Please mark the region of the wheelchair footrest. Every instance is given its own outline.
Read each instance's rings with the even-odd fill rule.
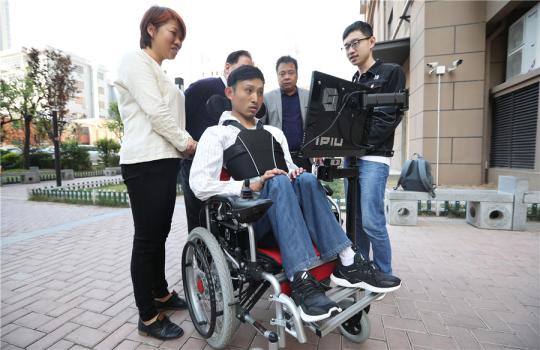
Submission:
[[[315,332],[320,337],[324,336],[328,334],[355,315],[359,313],[374,301],[380,294],[367,291],[365,291],[363,297],[335,316],[316,323],[305,323],[305,326]],[[326,293],[329,298],[339,303],[341,301],[352,296],[359,291],[357,290],[359,289],[339,287],[334,287]]]

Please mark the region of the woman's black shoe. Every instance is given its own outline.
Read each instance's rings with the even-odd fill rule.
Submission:
[[[181,337],[185,332],[176,324],[171,322],[167,316],[163,314],[160,314],[155,322],[149,325],[145,325],[139,317],[138,326],[138,331],[140,335],[147,336],[151,336],[161,340],[165,340],[174,339]]]
[[[162,310],[182,310],[187,308],[187,304],[185,300],[179,297],[177,293],[174,291],[172,291],[172,295],[167,301],[163,302],[162,302],[155,300],[155,305],[157,310],[161,311]]]

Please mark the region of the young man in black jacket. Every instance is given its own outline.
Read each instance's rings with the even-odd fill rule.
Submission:
[[[225,89],[227,85],[227,78],[233,70],[243,65],[254,65],[249,51],[239,50],[231,53],[227,57],[222,77],[212,77],[199,80],[190,85],[185,94],[186,122],[186,129],[194,140],[198,141],[205,130],[209,127],[218,124],[220,115],[215,116],[210,114],[206,107],[206,103],[209,98],[214,95],[219,95],[225,97]],[[189,183],[189,178],[192,161],[191,159],[183,159],[181,167],[181,181],[188,224],[188,232],[199,226],[205,226],[205,215],[201,211],[202,202],[196,197],[191,190]]]
[[[373,251],[373,261],[379,270],[387,274],[392,274],[391,257],[391,247],[386,226],[384,207],[384,199],[386,184],[389,173],[390,160],[393,155],[394,132],[403,117],[396,107],[381,107],[375,109],[374,113],[369,116],[367,122],[368,133],[366,142],[371,147],[367,154],[358,160],[360,172],[358,204],[356,227],[356,242],[360,252],[365,259],[369,259],[370,247]],[[405,75],[401,67],[397,64],[385,63],[374,59],[372,52],[376,42],[371,25],[365,22],[357,21],[346,28],[343,34],[343,48],[350,62],[358,68],[353,77],[352,81],[373,88],[375,93],[388,93],[402,91],[405,87]]]

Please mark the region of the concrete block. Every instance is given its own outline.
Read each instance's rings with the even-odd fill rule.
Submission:
[[[432,198],[428,193],[424,192],[411,191],[397,190],[388,190],[387,188],[385,195],[385,199],[389,200],[398,201],[409,201],[428,200]]]
[[[436,197],[432,198],[428,193],[424,192],[409,191],[395,190],[396,191],[388,190],[386,192],[386,198],[392,200],[420,200],[427,201],[425,200],[438,201],[454,201],[458,200],[469,201],[494,202],[513,203],[513,193],[501,192],[493,190],[479,190],[457,189],[438,189],[435,190]]]
[[[512,228],[513,207],[513,203],[488,202],[468,201],[467,205],[466,222],[476,227],[484,229],[488,229],[511,230]]]
[[[23,184],[28,184],[39,183],[40,181],[40,177],[39,172],[32,171],[28,171],[21,175]]]
[[[39,167],[37,166],[30,166],[29,169],[30,172],[39,172]]]
[[[540,203],[540,191],[530,191],[526,193],[525,193],[524,197],[523,202],[527,204],[536,204]]]
[[[74,170],[72,169],[62,169],[61,172],[61,178],[64,180],[72,180],[75,178],[74,174]]]
[[[415,200],[411,201],[395,200],[387,200],[385,204],[385,211],[387,222],[391,225],[409,226],[413,226],[417,224],[418,214],[417,212],[418,208],[418,202]]]
[[[121,168],[119,167],[108,167],[104,169],[104,176],[113,176],[117,175],[121,173]]]
[[[521,231],[525,231],[527,227],[527,204],[524,200],[524,196],[528,190],[528,179],[524,178],[520,178],[513,176],[499,176],[498,183],[498,188],[499,192],[508,193],[512,193],[514,196],[514,201],[512,225],[512,230]]]

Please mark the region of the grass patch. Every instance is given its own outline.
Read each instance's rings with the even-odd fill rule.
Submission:
[[[344,185],[344,180],[342,179],[333,179],[335,180],[331,182],[327,182],[323,181],[322,183],[327,185],[332,189],[333,193],[332,198],[336,199],[339,198],[344,199],[346,198],[345,194]]]
[[[89,189],[85,189],[85,191],[90,191],[90,192],[95,189],[96,190],[108,191],[115,192],[123,192],[127,191],[127,188],[125,184],[118,184],[116,185],[107,185]]]

